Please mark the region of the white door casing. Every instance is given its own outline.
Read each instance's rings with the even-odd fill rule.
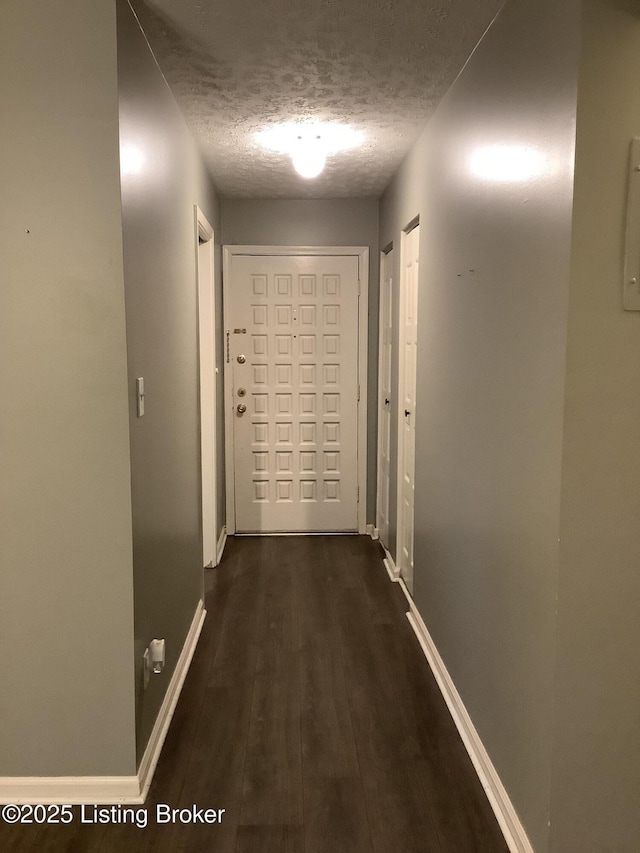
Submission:
[[[203,548],[203,566],[215,566],[217,562],[217,517],[216,494],[217,471],[216,460],[216,373],[215,308],[214,233],[211,226],[199,208],[195,206],[196,267],[197,273],[199,364],[200,430],[201,440],[201,493]]]
[[[397,548],[398,567],[409,591],[413,594],[414,535],[415,446],[416,406],[417,336],[419,245],[420,227],[416,225],[411,231],[402,234],[401,245],[400,302],[399,329],[399,396],[398,429]]]
[[[235,532],[355,532],[364,527],[364,488],[360,489],[366,441],[366,401],[362,394],[361,369],[366,377],[366,342],[359,348],[363,324],[366,331],[366,301],[360,292],[359,278],[364,278],[364,250],[343,248],[239,247],[225,247],[225,383],[227,440],[228,525]]]
[[[390,464],[391,430],[391,374],[392,332],[393,248],[386,253],[381,253],[380,260],[379,332],[378,408],[378,441],[376,523],[381,541],[387,548],[389,544],[389,501],[391,468]]]

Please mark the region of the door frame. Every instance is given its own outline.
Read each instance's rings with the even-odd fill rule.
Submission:
[[[233,446],[233,392],[229,348],[230,325],[228,313],[231,266],[232,257],[236,255],[252,256],[352,256],[358,258],[358,385],[359,389],[357,443],[357,474],[358,496],[357,510],[358,532],[362,534],[366,533],[367,461],[367,389],[368,367],[368,302],[369,280],[369,248],[362,246],[288,246],[224,245],[223,250],[223,305],[225,344],[224,367],[226,506],[227,532],[234,535],[236,528],[235,503],[235,472]]]
[[[375,522],[378,534],[385,547],[389,548],[389,529],[387,529],[386,541],[381,535],[380,519],[382,452],[382,431],[381,426],[383,410],[381,404],[383,392],[383,351],[384,343],[383,312],[385,281],[390,271],[389,267],[389,256],[393,250],[393,244],[390,244],[386,250],[379,253],[379,299],[378,304],[379,308],[378,325],[378,373],[377,406],[377,437],[376,496],[376,515]],[[389,306],[391,315],[389,319],[393,330],[393,322],[392,299]],[[389,525],[389,502],[390,494],[387,494],[387,525]],[[389,408],[389,418],[391,421],[391,398]],[[391,448],[391,437],[389,433],[389,452]],[[390,469],[389,479],[393,476]]]
[[[410,567],[403,566],[402,555],[402,544],[404,537],[404,527],[406,523],[404,516],[402,496],[402,487],[404,464],[404,454],[405,450],[403,437],[405,383],[405,362],[404,331],[403,320],[405,312],[406,292],[406,267],[407,241],[410,233],[421,224],[419,216],[413,219],[401,232],[400,253],[400,272],[398,281],[399,295],[398,328],[398,385],[397,418],[397,475],[396,498],[396,564],[401,576],[405,582],[409,581],[410,588],[409,592],[413,595],[413,576],[408,580],[406,573]],[[414,456],[414,479],[415,477],[415,454]],[[414,523],[414,543],[415,541],[415,521]]]
[[[212,567],[218,564],[217,495],[217,431],[216,427],[217,373],[216,309],[215,296],[215,250],[214,230],[198,206],[194,204],[195,236],[195,251],[197,294],[198,337],[200,450],[201,462],[201,513],[203,560],[203,567]],[[206,266],[202,264],[203,253],[206,253]],[[207,530],[212,524],[214,529]],[[207,479],[209,483],[205,489]]]

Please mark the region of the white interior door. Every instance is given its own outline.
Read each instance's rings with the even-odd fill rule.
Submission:
[[[398,431],[399,449],[398,472],[398,555],[400,572],[410,592],[413,591],[414,543],[415,442],[416,408],[417,330],[419,248],[419,225],[406,234],[402,234],[401,261],[399,342],[399,408]]]
[[[379,323],[378,446],[377,510],[376,523],[380,539],[384,545],[388,547],[389,539],[389,488],[391,472],[390,461],[391,397],[392,308],[392,292],[393,250],[381,255],[380,278]]]
[[[198,243],[197,256],[198,310],[200,411],[202,518],[203,540],[203,566],[215,566],[217,561],[217,551],[216,466],[216,407],[215,320],[213,230],[200,210],[196,206],[196,234]]]
[[[358,531],[358,258],[353,256],[231,255],[227,321],[229,326],[228,353],[231,383],[228,405],[232,405],[235,526],[236,532]]]

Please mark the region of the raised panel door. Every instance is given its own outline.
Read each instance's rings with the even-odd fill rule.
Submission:
[[[237,532],[292,532],[357,531],[358,322],[358,258],[350,256],[281,256],[233,255],[231,264],[229,357],[232,365],[234,485]]]

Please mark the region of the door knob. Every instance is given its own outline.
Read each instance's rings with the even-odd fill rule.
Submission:
[[[243,364],[246,362],[246,357],[242,354],[237,357],[237,359],[238,363]]]
[[[246,410],[246,405],[242,403],[241,403],[237,405],[237,410],[238,414],[243,414]]]

